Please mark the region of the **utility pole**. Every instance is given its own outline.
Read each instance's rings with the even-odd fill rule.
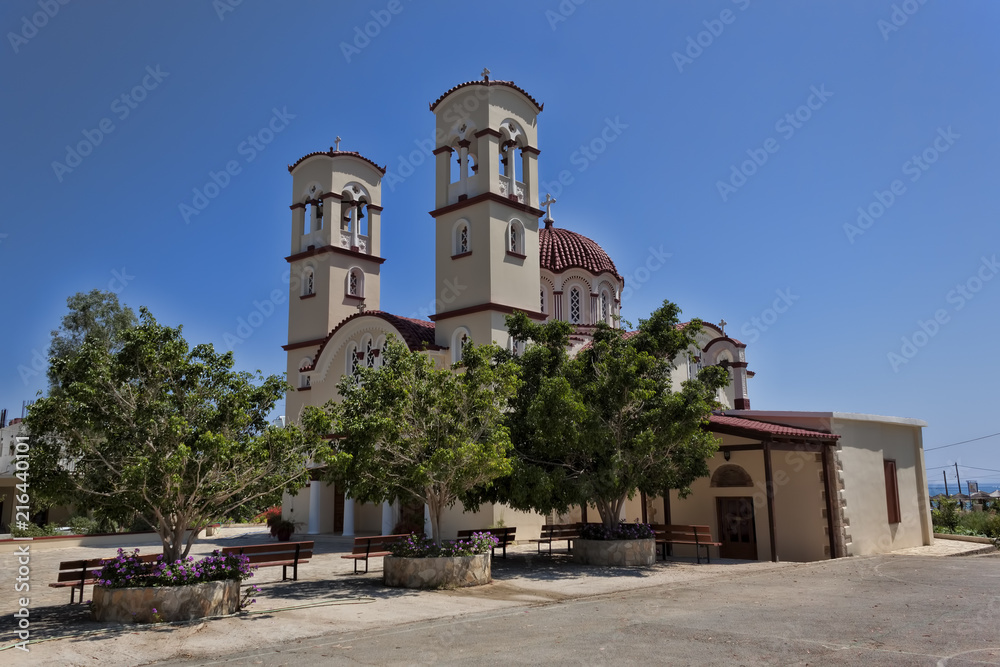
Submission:
[[[958,481],[958,494],[961,495],[961,481],[959,473],[957,461],[955,464],[956,474]],[[964,510],[964,505],[960,498],[960,505]]]
[[[942,472],[944,479],[945,489],[945,493],[946,497],[950,498],[950,493],[949,493],[947,480],[946,471],[943,470]]]

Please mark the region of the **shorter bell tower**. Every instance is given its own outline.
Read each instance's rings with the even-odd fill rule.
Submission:
[[[337,145],[328,151],[310,153],[288,167],[292,176],[291,233],[290,253],[285,259],[290,264],[288,342],[284,347],[288,355],[288,383],[300,388],[299,371],[305,361],[311,359],[330,332],[343,320],[363,309],[378,310],[380,298],[380,267],[385,260],[380,257],[381,182],[386,170],[359,153],[339,150],[341,138],[337,137]]]

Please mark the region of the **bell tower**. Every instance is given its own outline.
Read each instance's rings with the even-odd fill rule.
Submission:
[[[436,118],[436,166],[435,209],[430,214],[435,220],[436,286],[437,311],[435,315],[436,344],[451,348],[453,360],[460,354],[462,342],[467,337],[478,344],[509,343],[504,316],[522,310],[535,319],[544,319],[539,302],[540,269],[539,264],[538,222],[543,213],[539,208],[537,161],[537,116],[543,109],[528,93],[511,82],[490,80],[488,69],[483,71],[483,79],[457,85],[429,106]]]
[[[385,260],[380,257],[381,182],[386,170],[357,152],[341,151],[339,146],[341,139],[336,137],[337,145],[326,152],[310,153],[288,167],[292,180],[291,252],[285,259],[290,265],[288,344],[283,347],[288,354],[287,382],[300,388],[299,371],[304,360],[312,358],[331,330],[346,318],[362,309],[379,310],[380,267]]]

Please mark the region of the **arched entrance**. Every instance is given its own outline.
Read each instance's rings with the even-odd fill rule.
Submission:
[[[753,497],[748,496],[718,496],[716,499],[720,548],[720,557],[747,560],[757,560],[756,532]],[[726,464],[717,469],[711,478],[711,488],[753,488],[752,477],[741,467],[733,464]]]

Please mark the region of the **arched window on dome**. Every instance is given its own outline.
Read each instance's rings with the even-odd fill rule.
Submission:
[[[368,368],[375,368],[376,362],[378,355],[378,349],[375,345],[373,340],[370,336],[365,343],[365,363]]]
[[[577,286],[570,289],[569,304],[569,322],[575,324],[582,324],[582,297],[580,289]]]
[[[600,296],[600,305],[601,319],[609,325],[613,325],[610,294],[607,290],[602,290]]]
[[[540,286],[540,295],[539,310],[543,313],[547,313],[546,306],[547,308],[546,299],[546,291],[544,286]]]
[[[353,342],[348,344],[347,348],[345,364],[345,373],[351,375],[356,375],[360,369],[360,361],[358,357],[358,344]]]
[[[508,225],[506,236],[506,241],[507,253],[515,256],[522,257],[526,255],[525,249],[524,230],[523,224],[517,219],[512,219]]]
[[[383,335],[376,340],[377,360],[377,367],[380,368],[385,365],[386,353],[388,346],[387,337]]]

